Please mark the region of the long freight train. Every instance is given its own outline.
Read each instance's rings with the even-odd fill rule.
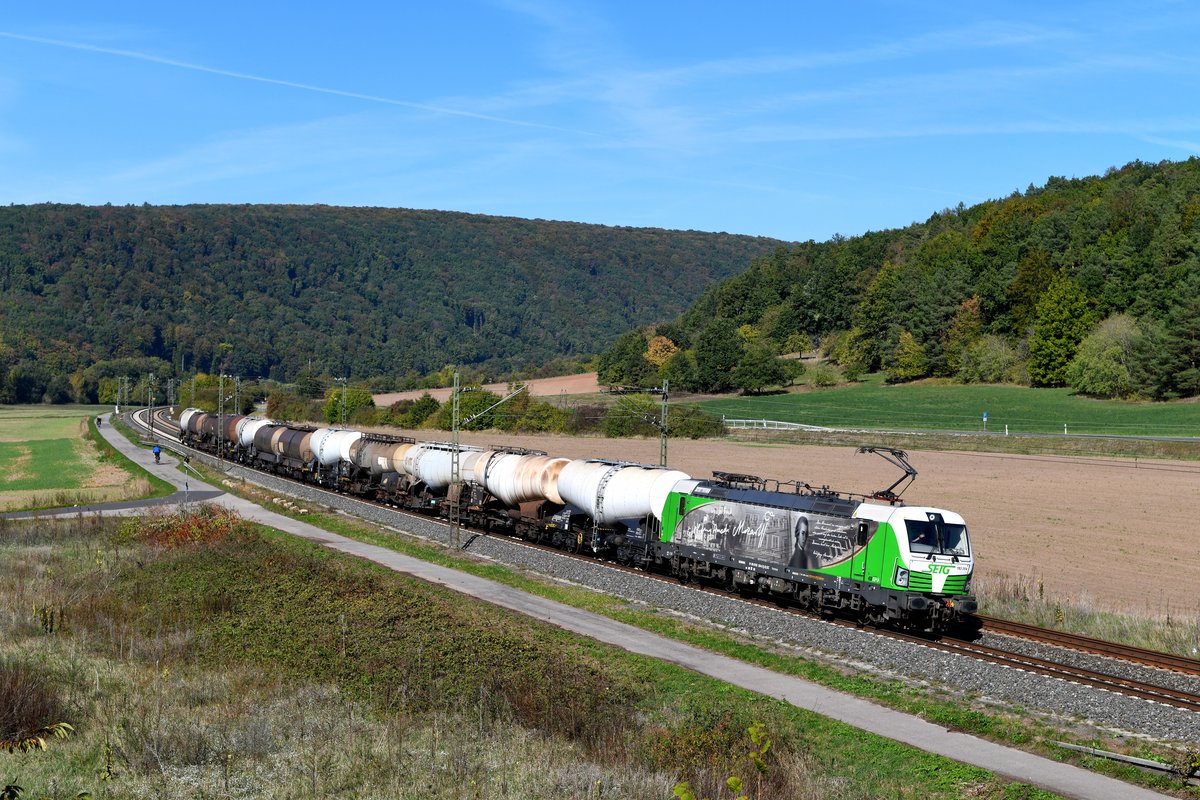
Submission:
[[[844,494],[799,483],[768,482],[753,476],[715,472],[710,480],[698,480],[678,470],[602,460],[575,460],[522,449],[461,445],[458,449],[460,483],[453,483],[454,445],[343,429],[294,426],[248,416],[215,414],[188,408],[179,417],[183,443],[233,461],[404,509],[447,517],[456,512],[465,524],[482,530],[502,532],[689,580],[716,584],[736,592],[757,594],[826,614],[850,616],[863,624],[882,625],[935,633],[974,626],[977,603],[970,593],[973,561],[966,524],[957,512],[902,504],[892,487],[870,496]],[[899,450],[884,457],[916,476]]]

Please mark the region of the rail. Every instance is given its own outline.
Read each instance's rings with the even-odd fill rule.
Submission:
[[[1166,653],[1097,639],[1081,635],[979,614],[985,632],[1000,633],[1112,658],[1116,658],[1139,664],[1191,675],[1200,675],[1200,659]]]

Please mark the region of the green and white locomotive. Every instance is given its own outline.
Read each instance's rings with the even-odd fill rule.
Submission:
[[[653,550],[676,576],[718,582],[735,591],[766,594],[813,611],[850,616],[863,624],[884,625],[936,633],[973,624],[977,603],[969,591],[974,564],[966,524],[958,513],[938,508],[902,505],[893,490],[904,479],[872,496],[854,496],[794,483],[768,482],[753,476],[714,473],[714,480],[688,480],[675,483],[662,509],[661,526]],[[879,453],[905,468],[908,480],[916,476],[902,451],[889,450]]]

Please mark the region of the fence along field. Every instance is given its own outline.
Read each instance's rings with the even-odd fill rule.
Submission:
[[[0,406],[0,511],[13,511],[128,499],[146,495],[151,487],[147,480],[131,476],[112,459],[105,456],[88,435],[89,423],[95,409],[77,406]]]

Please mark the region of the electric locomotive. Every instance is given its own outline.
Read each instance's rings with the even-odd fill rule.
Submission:
[[[754,476],[714,472],[714,480],[679,481],[665,500],[656,550],[677,575],[720,582],[735,591],[769,594],[814,611],[851,616],[861,623],[935,632],[972,625],[978,602],[970,594],[973,560],[966,524],[958,513],[938,508],[902,505],[891,487],[868,497],[843,494],[802,484],[768,482]],[[888,449],[879,454],[904,467],[909,479],[916,476],[902,451]],[[880,452],[873,448],[859,448],[864,452]]]

